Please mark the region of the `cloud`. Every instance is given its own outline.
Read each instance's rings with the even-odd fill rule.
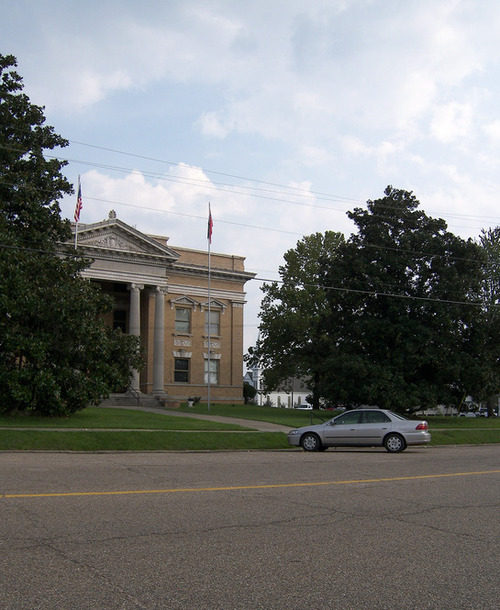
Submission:
[[[119,92],[146,89],[157,83],[168,89],[168,83],[204,83],[221,87],[213,108],[204,108],[196,121],[202,135],[223,138],[231,133],[252,134],[291,141],[305,138],[314,147],[320,130],[323,138],[360,128],[373,132],[389,129],[415,137],[416,123],[424,118],[432,121],[434,104],[445,105],[463,81],[483,69],[499,52],[489,55],[491,41],[483,39],[479,25],[487,18],[498,22],[498,10],[475,10],[465,1],[408,1],[404,11],[393,11],[390,5],[358,0],[339,2],[318,2],[305,6],[303,2],[238,4],[232,5],[191,0],[178,4],[154,2],[145,12],[130,4],[118,12],[89,1],[87,11],[52,13],[37,12],[41,25],[36,36],[37,60],[48,66],[30,79],[38,97],[50,108],[64,109],[68,112],[82,111]],[[433,131],[439,138],[448,135],[433,127]]]
[[[303,160],[304,165],[314,167],[323,166],[327,166],[334,162],[336,155],[330,150],[323,146],[308,145],[304,145],[299,152]]]
[[[350,233],[352,228],[344,212],[364,201],[380,197],[388,184],[414,191],[426,213],[451,217],[462,235],[478,235],[480,219],[490,223],[497,213],[500,125],[498,78],[500,5],[496,0],[406,0],[402,2],[377,2],[373,0],[255,0],[251,3],[220,0],[149,1],[145,3],[88,0],[84,3],[50,0],[43,3],[17,0],[0,24],[4,48],[17,56],[27,92],[35,103],[47,105],[48,122],[69,139],[98,145],[84,150],[74,142],[68,150],[68,175],[82,174],[84,202],[83,222],[102,220],[114,206],[119,218],[145,232],[170,235],[171,243],[201,249],[205,248],[207,204],[211,200],[214,219],[214,249],[247,256],[247,267],[275,275],[283,254],[304,235],[329,229]],[[63,201],[64,215],[73,216],[74,200]],[[98,146],[131,153],[127,158],[99,150]],[[246,311],[256,313],[258,302],[251,302]],[[177,163],[158,163],[152,159],[171,159]],[[344,197],[322,196],[317,193],[339,193]],[[218,173],[206,169],[216,160]],[[127,165],[120,174],[110,169]],[[259,178],[257,182],[235,176]]]
[[[448,143],[464,139],[471,134],[473,125],[472,119],[473,117],[473,110],[470,104],[453,102],[448,104],[436,107],[433,114],[434,115],[430,126],[431,134],[437,139],[442,142]]]
[[[492,141],[496,142],[500,141],[500,119],[496,119],[491,123],[487,125],[483,126],[483,130]]]
[[[222,118],[215,112],[207,112],[202,114],[198,122],[202,135],[212,136],[223,139],[228,135],[232,128],[230,124],[224,122]]]
[[[187,238],[189,233],[186,228],[196,217],[201,218],[202,210],[208,209],[208,200],[218,189],[201,169],[181,163],[165,172],[147,175],[138,170],[127,172],[121,177],[115,177],[99,170],[90,170],[81,175],[81,179],[85,213],[82,212],[82,222],[96,222],[107,216],[107,211],[114,207],[120,217],[130,223],[137,224],[144,232],[159,231],[159,225],[181,227]]]

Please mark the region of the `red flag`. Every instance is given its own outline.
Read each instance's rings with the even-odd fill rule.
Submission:
[[[210,244],[211,244],[212,232],[213,226],[213,222],[211,213],[210,202],[209,204],[209,211],[208,224],[207,239],[208,239]]]
[[[75,223],[79,223],[80,214],[82,207],[82,199],[81,190],[80,175],[78,178],[78,188],[77,201],[75,209],[74,218]]]

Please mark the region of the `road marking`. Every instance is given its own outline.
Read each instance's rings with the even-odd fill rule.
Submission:
[[[103,496],[143,494],[158,494],[196,492],[225,491],[245,490],[279,488],[308,487],[343,485],[366,483],[372,483],[419,480],[438,478],[443,478],[492,474],[499,474],[500,470],[491,470],[489,471],[482,471],[442,474],[409,476],[401,477],[382,478],[316,482],[255,485],[215,487],[185,488],[180,488],[153,490],[135,490],[92,492],[71,492],[49,493],[19,494],[0,494],[0,498],[33,498],[56,497],[95,496]]]

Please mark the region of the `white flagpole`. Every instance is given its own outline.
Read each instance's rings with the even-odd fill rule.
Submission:
[[[211,373],[210,369],[211,355],[211,245],[212,221],[210,203],[209,204],[209,208],[208,231],[207,235],[208,241],[208,331],[207,376],[207,401],[208,411],[210,411],[210,405]]]
[[[211,362],[211,289],[210,285],[211,273],[210,241],[209,240],[208,253],[208,355],[207,364],[208,374],[207,378],[208,386],[207,384],[208,407],[208,411],[210,411],[210,400],[211,378],[210,364]]]

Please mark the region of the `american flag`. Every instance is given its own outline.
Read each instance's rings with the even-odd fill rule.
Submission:
[[[210,202],[209,204],[209,211],[208,224],[207,239],[208,239],[210,244],[211,244],[212,232],[213,226],[213,222],[211,213]]]
[[[74,218],[75,223],[79,222],[80,215],[82,207],[82,199],[81,190],[80,175],[78,178],[78,192],[76,205],[75,209]]]

